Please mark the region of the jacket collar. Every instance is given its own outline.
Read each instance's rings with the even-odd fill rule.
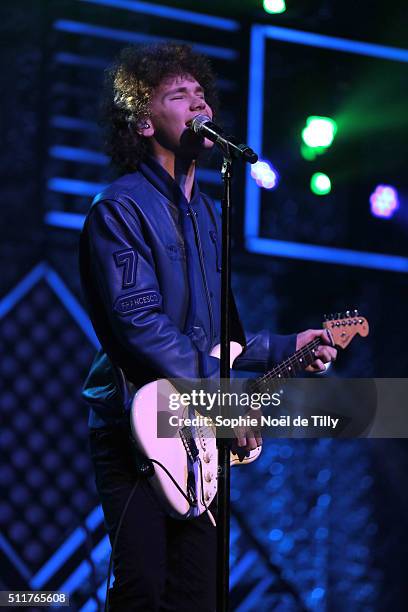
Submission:
[[[150,156],[146,156],[142,163],[140,161],[139,169],[144,176],[158,191],[172,203],[182,208],[187,208],[189,204],[183,192],[178,184],[161,165]],[[199,203],[200,199],[200,193],[196,177],[194,179],[192,193],[192,197],[190,201],[190,205],[195,205]]]

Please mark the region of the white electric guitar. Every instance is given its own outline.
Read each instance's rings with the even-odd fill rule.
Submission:
[[[136,392],[132,405],[130,419],[132,434],[139,450],[153,466],[151,480],[153,486],[170,514],[179,519],[195,518],[207,510],[217,492],[217,480],[218,458],[216,443],[215,426],[174,428],[176,436],[166,438],[157,436],[157,423],[167,421],[171,415],[169,401],[159,401],[160,397],[169,398],[171,393],[179,393],[170,382],[163,379],[149,383]],[[269,388],[280,379],[293,377],[316,360],[315,351],[321,343],[318,338],[306,345],[270,371],[252,382],[252,388],[258,390]],[[359,315],[357,311],[347,311],[343,317],[338,312],[338,318],[331,316],[325,320],[322,326],[330,331],[333,343],[336,347],[345,348],[357,334],[364,337],[370,332],[367,320]],[[231,452],[231,465],[240,465],[252,462],[260,455],[262,447],[258,447],[243,458]],[[243,350],[240,344],[232,342],[230,346],[230,367]],[[193,418],[200,415],[192,406],[185,406],[184,416]],[[211,355],[220,358],[220,344],[212,350]]]

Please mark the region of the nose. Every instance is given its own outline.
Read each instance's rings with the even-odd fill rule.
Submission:
[[[192,111],[200,111],[205,109],[206,107],[206,103],[204,99],[200,97],[196,96],[194,96],[191,101],[191,102],[190,106]]]

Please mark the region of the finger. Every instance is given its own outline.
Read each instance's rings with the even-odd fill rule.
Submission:
[[[319,371],[325,371],[325,366],[321,359],[317,359],[315,363],[316,367],[318,370]]]
[[[321,359],[317,359],[306,369],[311,372],[316,372],[325,370],[325,367]]]
[[[257,443],[255,437],[251,435],[247,437],[247,449],[251,450],[255,450],[257,447]]]
[[[253,435],[255,439],[257,447],[261,446],[262,444],[262,437],[261,428],[258,424],[258,426],[252,426],[252,429]]]
[[[247,438],[245,436],[241,436],[237,438],[237,442],[239,447],[243,447],[247,445]]]
[[[317,358],[318,357],[325,363],[327,363],[336,359],[337,354],[337,350],[332,347],[326,346],[321,346],[316,350],[315,354]]]
[[[317,336],[321,339],[322,344],[332,346],[334,346],[334,342],[332,336],[332,335],[329,329],[324,329],[320,330],[313,330],[317,332]]]
[[[337,357],[338,352],[336,348],[332,347],[327,347],[327,350],[330,357],[330,361],[334,361],[338,358]]]

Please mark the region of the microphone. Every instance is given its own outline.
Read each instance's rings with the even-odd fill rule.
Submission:
[[[232,156],[237,158],[241,158],[246,162],[253,164],[259,159],[257,155],[247,144],[242,144],[234,137],[225,135],[223,129],[211,121],[209,117],[200,113],[192,119],[188,126],[195,134],[200,135],[210,140],[215,143],[220,145],[223,149],[227,149]]]

